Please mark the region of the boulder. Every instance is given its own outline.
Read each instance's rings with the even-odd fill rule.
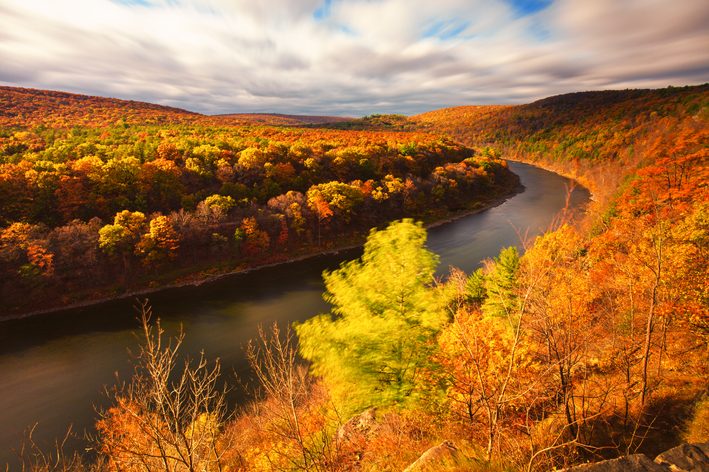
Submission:
[[[614,459],[588,464],[579,465],[564,470],[567,472],[667,472],[668,469],[654,462],[644,454],[634,454]]]
[[[709,442],[702,444],[683,444],[662,453],[657,456],[654,462],[666,467],[673,472],[709,472]]]
[[[467,463],[468,459],[461,453],[451,441],[444,441],[444,442],[427,450],[413,463],[406,468],[403,472],[434,472],[453,469]]]
[[[376,408],[370,408],[356,415],[351,418],[340,427],[337,432],[337,440],[341,442],[351,440],[355,438],[365,438],[376,429],[377,412]]]

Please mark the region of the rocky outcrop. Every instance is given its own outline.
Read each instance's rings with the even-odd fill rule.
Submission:
[[[584,464],[565,469],[560,472],[709,472],[709,442],[700,444],[683,444],[662,453],[657,456],[654,461],[644,454],[635,454],[613,459],[588,464]],[[460,468],[471,461],[461,453],[451,441],[445,441],[441,444],[427,450],[416,461],[406,468],[403,472],[434,472],[452,470],[467,470]]]
[[[635,454],[615,459],[602,461],[597,463],[585,464],[566,469],[565,472],[667,472],[667,469],[653,462],[650,458],[643,454]]]
[[[356,415],[351,418],[338,429],[337,436],[337,441],[351,441],[356,438],[364,437],[365,440],[369,435],[375,431],[378,426],[376,422],[377,418],[377,412],[376,408],[370,408]]]
[[[444,441],[444,442],[427,450],[413,463],[406,468],[403,472],[435,472],[443,470],[449,470],[467,462],[467,458],[461,453],[451,441]]]
[[[655,462],[667,468],[673,472],[709,472],[709,442],[702,444],[683,444],[662,453],[657,456]]]
[[[709,472],[709,442],[700,444],[683,444],[660,454],[653,461],[647,456],[643,454],[636,454],[590,464],[585,464],[565,469],[566,472]]]

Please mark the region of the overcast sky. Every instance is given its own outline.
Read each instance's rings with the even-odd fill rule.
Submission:
[[[649,88],[703,83],[709,80],[709,0],[187,0],[0,0],[0,83],[147,101],[206,113],[269,112],[347,115],[396,112],[410,114],[448,106],[467,104],[520,103],[565,92],[617,88]]]

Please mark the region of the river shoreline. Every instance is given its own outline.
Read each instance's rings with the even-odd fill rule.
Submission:
[[[346,244],[291,257],[287,257],[283,260],[230,270],[214,274],[202,274],[198,272],[188,275],[185,280],[163,284],[157,286],[129,291],[116,296],[100,297],[85,301],[64,305],[5,315],[0,315],[0,323],[10,321],[45,315],[56,314],[67,311],[90,307],[110,302],[130,299],[187,287],[197,287],[215,282],[228,277],[293,263],[324,256],[337,254],[341,252],[361,248],[366,240],[366,234],[359,237],[360,241],[354,244]],[[500,205],[515,195],[524,192],[525,187],[519,182],[503,194],[488,201],[480,201],[481,207],[458,211],[424,225],[427,229],[441,226],[465,217],[485,211]]]

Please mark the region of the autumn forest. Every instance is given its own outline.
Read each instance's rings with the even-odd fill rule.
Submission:
[[[700,443],[709,439],[709,286],[707,282],[709,227],[709,86],[562,94],[523,105],[454,107],[413,115],[370,115],[363,118],[259,114],[205,115],[146,103],[16,87],[0,87],[0,314],[9,318],[120,297],[150,296],[151,290],[203,281],[226,274],[302,258],[364,245],[361,256],[322,274],[329,311],[290,325],[264,325],[244,350],[253,381],[246,401],[234,402],[229,392],[238,383],[216,359],[203,356],[183,361],[182,346],[191,333],[166,334],[147,300],[138,306],[140,349],[133,358],[135,373],[106,392],[110,406],[98,410],[93,435],[82,440],[86,453],[27,442],[18,456],[23,471],[111,471],[402,471],[546,471],[637,453],[655,455],[683,442]],[[436,276],[439,257],[428,248],[426,226],[484,210],[524,190],[506,160],[529,163],[573,179],[591,191],[594,199],[582,215],[560,212],[539,237],[527,238],[521,230],[518,245],[501,249],[471,273],[452,267],[444,277]]]

